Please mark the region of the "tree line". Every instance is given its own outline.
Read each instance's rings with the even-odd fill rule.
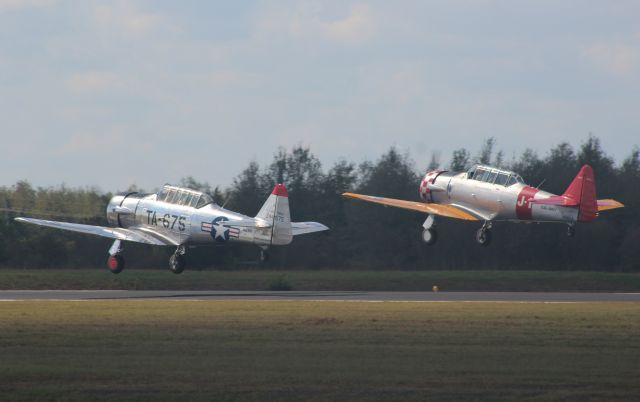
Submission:
[[[492,138],[485,140],[477,154],[463,148],[454,151],[448,165],[443,167],[435,153],[426,165],[419,165],[397,149],[391,148],[376,160],[359,163],[341,159],[326,170],[308,147],[280,148],[266,167],[252,161],[236,178],[228,188],[215,187],[187,176],[178,184],[210,193],[221,206],[251,216],[255,215],[276,183],[285,183],[289,192],[292,221],[320,221],[332,229],[328,232],[296,237],[289,247],[273,247],[268,267],[290,269],[408,269],[433,270],[491,269],[514,270],[534,269],[569,270],[640,271],[640,152],[636,146],[619,165],[603,151],[598,138],[590,136],[576,148],[565,142],[558,144],[541,157],[530,148],[508,160]],[[515,171],[529,184],[557,194],[563,193],[583,164],[590,164],[595,170],[599,198],[614,198],[625,204],[625,208],[605,213],[594,223],[578,224],[576,237],[567,238],[565,225],[494,223],[492,244],[485,249],[474,242],[474,234],[481,223],[439,219],[439,239],[436,245],[428,246],[421,242],[422,223],[427,216],[416,212],[383,207],[341,197],[342,193],[348,191],[418,201],[418,183],[427,170],[439,167],[454,171],[464,171],[474,163],[490,164]],[[102,193],[95,188],[34,188],[27,182],[21,181],[11,186],[0,187],[0,267],[91,267],[104,265],[111,240],[96,237],[20,224],[13,221],[14,216],[27,216],[92,224],[106,225],[105,207],[112,194]],[[257,266],[258,248],[248,245],[229,245],[222,247],[199,247],[188,251],[189,267],[197,269],[212,267],[227,269]],[[127,244],[126,253],[129,267],[164,267],[170,250],[146,245]]]

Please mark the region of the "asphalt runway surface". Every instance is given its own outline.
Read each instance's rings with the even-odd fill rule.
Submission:
[[[236,300],[283,301],[358,301],[381,302],[386,301],[451,302],[455,301],[470,302],[640,302],[640,293],[592,293],[570,292],[399,292],[369,291],[183,291],[179,290],[151,291],[108,290],[0,290],[0,301],[35,300],[87,301],[92,300]]]

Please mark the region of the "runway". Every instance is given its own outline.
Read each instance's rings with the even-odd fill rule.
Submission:
[[[94,290],[0,290],[0,301],[41,300],[64,301],[117,300],[215,300],[224,301],[237,300],[280,301],[355,301],[378,302],[640,302],[640,293],[591,293],[569,292],[395,292],[373,291],[215,291],[200,291],[168,290],[164,291]]]

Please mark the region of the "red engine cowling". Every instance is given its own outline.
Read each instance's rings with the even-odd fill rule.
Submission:
[[[426,173],[424,177],[421,182],[419,190],[420,198],[424,201],[428,203],[433,202],[432,195],[428,187],[428,184],[433,183],[437,177],[439,175],[445,171],[443,170],[434,170]]]

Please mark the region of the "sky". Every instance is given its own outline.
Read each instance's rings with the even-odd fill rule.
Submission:
[[[225,188],[252,160],[266,166],[279,147],[308,146],[327,169],[342,158],[355,162],[377,159],[392,146],[410,155],[419,171],[425,169],[435,152],[446,167],[454,150],[463,147],[476,154],[486,138],[493,137],[508,159],[530,147],[542,156],[563,140],[577,148],[591,133],[600,139],[603,149],[620,163],[640,140],[640,1],[494,1],[490,0],[414,1],[114,1],[0,0],[0,186],[26,180],[37,186],[96,186],[105,191],[124,190],[133,184],[149,190],[189,175]]]

